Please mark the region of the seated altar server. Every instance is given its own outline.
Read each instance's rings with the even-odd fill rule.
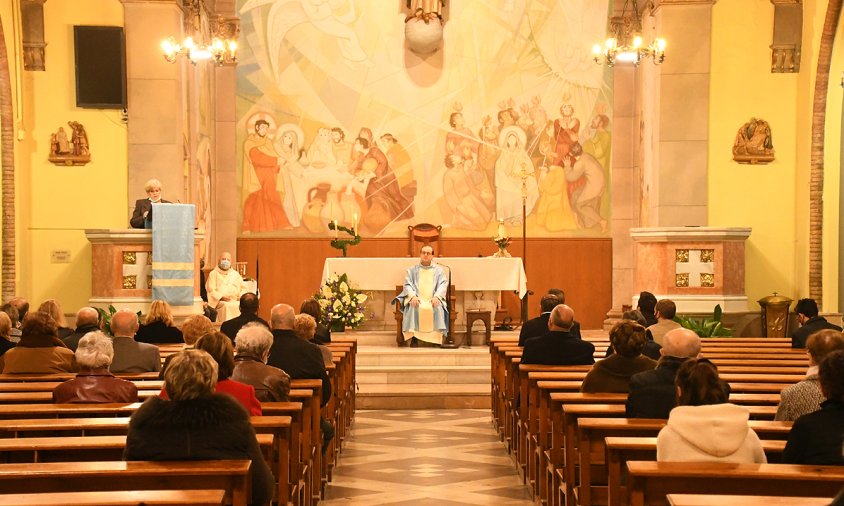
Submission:
[[[240,315],[240,297],[248,291],[241,275],[232,267],[232,258],[230,252],[223,252],[217,266],[209,273],[206,285],[209,306],[214,307],[218,312],[217,321],[224,322]]]
[[[432,246],[426,245],[421,249],[420,258],[420,264],[408,268],[405,278],[403,290],[394,300],[401,303],[403,315],[402,329],[405,341],[412,340],[411,346],[417,346],[419,340],[436,345],[441,345],[443,334],[448,331],[448,313],[446,301],[448,284],[448,279],[443,268],[433,263],[434,251]]]

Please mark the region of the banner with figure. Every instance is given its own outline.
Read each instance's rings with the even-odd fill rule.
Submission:
[[[152,300],[163,300],[174,306],[192,306],[194,296],[194,224],[195,206],[186,204],[153,204],[152,243],[153,263]]]

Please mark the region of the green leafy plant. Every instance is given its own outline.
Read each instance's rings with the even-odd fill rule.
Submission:
[[[675,316],[674,321],[678,323],[683,327],[691,330],[701,337],[731,337],[732,333],[731,329],[724,327],[721,321],[722,313],[722,309],[720,305],[716,305],[711,318],[696,318],[679,315]]]
[[[101,327],[104,332],[109,335],[113,335],[111,329],[111,322],[112,318],[117,311],[117,310],[113,305],[109,305],[107,310],[102,308],[96,307],[95,308],[98,312],[101,323]],[[137,315],[140,321],[142,314],[141,311],[137,311]]]

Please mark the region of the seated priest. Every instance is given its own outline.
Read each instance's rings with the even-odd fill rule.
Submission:
[[[207,292],[209,305],[217,310],[217,322],[224,322],[240,315],[240,297],[247,292],[247,288],[242,277],[236,269],[232,269],[232,258],[230,252],[222,252],[218,264],[209,274],[206,283]]]
[[[405,341],[411,340],[411,346],[418,346],[420,341],[436,346],[441,344],[443,334],[448,332],[448,319],[447,298],[448,278],[443,268],[433,262],[434,252],[433,247],[426,245],[421,249],[420,258],[420,264],[408,268],[406,274],[402,292],[393,300],[400,302],[403,314],[402,329]]]

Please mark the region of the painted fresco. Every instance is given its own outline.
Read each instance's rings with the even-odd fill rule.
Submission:
[[[443,48],[423,59],[404,48],[404,0],[238,0],[241,28],[237,84],[238,156],[241,186],[240,233],[255,236],[329,236],[328,221],[351,227],[356,215],[363,237],[406,237],[407,225],[424,222],[443,225],[448,236],[493,236],[501,219],[512,236],[521,236],[523,190],[529,237],[608,236],[612,89],[611,72],[591,61],[591,45],[605,37],[608,0],[512,0],[447,2]]]

